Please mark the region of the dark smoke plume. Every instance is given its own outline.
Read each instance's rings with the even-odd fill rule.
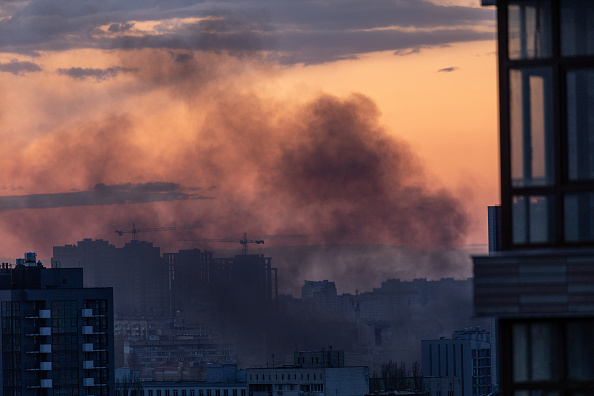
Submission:
[[[298,244],[384,244],[434,248],[449,248],[461,246],[469,226],[469,219],[459,200],[439,185],[430,185],[421,165],[407,144],[386,131],[379,123],[379,112],[372,100],[362,94],[340,97],[323,94],[303,102],[275,99],[259,86],[264,75],[268,78],[275,73],[274,68],[259,61],[219,54],[144,50],[121,54],[122,68],[136,70],[122,85],[103,82],[115,98],[123,98],[108,111],[97,111],[82,100],[55,102],[56,126],[23,148],[5,147],[5,154],[12,148],[11,161],[1,171],[6,183],[25,186],[25,194],[59,194],[76,189],[83,192],[49,196],[43,210],[26,209],[1,213],[0,220],[25,249],[37,250],[42,255],[56,245],[76,242],[84,237],[114,240],[113,231],[131,224],[150,227],[199,222],[206,227],[192,235],[203,237],[222,237],[247,232],[252,235],[305,234]],[[112,200],[102,195],[103,202],[117,203],[126,195],[140,192],[109,190],[108,186],[144,186],[154,181],[179,186],[175,191],[160,191],[164,198],[121,205],[97,205],[66,208],[51,203],[52,199],[90,195],[88,186],[106,185],[103,194],[114,193]],[[166,252],[203,245],[176,242],[181,235],[160,232],[149,237]],[[211,200],[188,199],[192,186],[206,186]],[[67,113],[60,124],[59,113],[67,104],[81,113]]]

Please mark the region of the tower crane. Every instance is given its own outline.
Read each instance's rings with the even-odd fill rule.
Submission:
[[[196,225],[178,226],[155,227],[145,228],[136,228],[133,221],[133,226],[131,230],[126,231],[116,230],[115,231],[120,237],[125,233],[131,233],[133,236],[133,240],[137,240],[137,234],[141,232],[169,231],[180,230],[185,230],[199,228],[204,227],[200,224]]]
[[[248,244],[252,243],[259,244],[264,244],[264,240],[260,239],[256,240],[247,240],[247,233],[243,233],[243,238],[239,239],[231,237],[219,238],[206,238],[184,239],[180,239],[180,241],[204,242],[229,242],[236,243],[238,242],[243,245],[243,254],[247,256],[247,250]]]

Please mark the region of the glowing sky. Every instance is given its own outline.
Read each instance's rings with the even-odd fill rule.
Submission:
[[[256,0],[216,2],[188,0],[60,0],[0,1],[0,151],[4,163],[0,170],[0,253],[1,257],[19,257],[28,249],[50,256],[52,246],[73,243],[82,238],[103,238],[119,244],[113,230],[131,227],[132,222],[145,227],[202,224],[191,236],[220,237],[248,232],[254,235],[306,235],[304,243],[374,243],[435,247],[455,247],[486,242],[486,206],[498,203],[494,9],[478,7],[479,0],[440,1],[404,0],[276,1]],[[177,237],[163,233],[150,238],[173,250]]]

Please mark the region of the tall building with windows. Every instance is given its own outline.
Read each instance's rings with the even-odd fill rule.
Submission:
[[[594,2],[589,0],[483,0],[483,5],[496,5],[498,30],[501,170],[500,250],[474,259],[475,309],[476,314],[498,317],[500,388],[504,395],[591,395],[594,384],[594,25]]]
[[[491,369],[491,346],[490,333],[479,328],[472,328],[454,332],[451,339],[442,338],[438,340],[425,340],[421,341],[423,373],[424,377],[438,377],[442,378],[457,377],[461,381],[461,396],[478,396],[490,394],[492,390]]]
[[[0,309],[2,328],[0,336],[2,348],[0,359],[0,379],[3,396],[54,395],[114,395],[113,338],[113,300],[111,288],[83,288],[83,269],[48,269],[35,260],[35,253],[27,253],[25,259],[18,259],[15,267],[4,263],[0,268]]]

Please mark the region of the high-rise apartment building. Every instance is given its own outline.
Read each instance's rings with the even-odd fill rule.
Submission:
[[[169,301],[168,268],[161,257],[159,248],[149,242],[133,240],[125,244],[122,248],[118,248],[106,241],[86,239],[74,245],[57,246],[53,247],[52,268],[83,268],[85,273],[85,285],[92,287],[113,287],[116,317],[154,317],[158,318],[169,316],[171,309]]]
[[[14,269],[8,264],[2,264],[0,271],[0,311],[2,326],[1,338],[2,352],[0,359],[0,381],[2,385],[2,395],[9,396],[48,395],[114,395],[113,336],[113,301],[111,288],[83,288],[83,269],[45,269],[41,262],[35,263],[35,253],[27,253],[25,259],[19,259]]]
[[[504,395],[591,395],[594,384],[594,25],[594,2],[587,0],[483,0],[484,5],[494,4],[497,8],[499,68],[501,195],[500,251],[474,259],[475,309],[476,314],[498,317],[500,388]]]

